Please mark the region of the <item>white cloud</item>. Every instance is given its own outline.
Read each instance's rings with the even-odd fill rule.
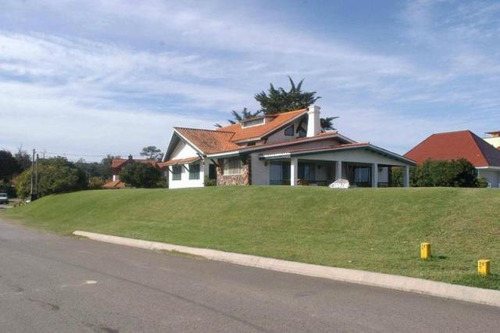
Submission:
[[[108,153],[122,155],[137,153],[146,145],[154,145],[165,148],[173,126],[178,125],[197,127],[207,127],[212,123],[184,115],[161,114],[137,110],[110,109],[85,107],[76,103],[73,98],[61,96],[59,88],[41,87],[18,83],[0,83],[0,119],[0,131],[2,135],[2,148],[14,149],[20,146],[53,152],[71,154],[67,157],[75,155],[103,155]]]
[[[337,40],[334,35],[319,37],[284,20],[278,20],[255,5],[241,2],[117,1],[73,1],[59,0],[28,2],[3,0],[0,7],[0,115],[8,117],[0,125],[0,129],[8,133],[9,145],[30,144],[52,149],[105,153],[109,152],[126,153],[148,144],[160,145],[169,138],[169,131],[173,125],[208,127],[227,118],[231,110],[247,106],[254,110],[257,106],[252,94],[268,88],[269,81],[287,87],[287,74],[296,79],[306,78],[304,89],[318,91],[325,115],[339,115],[338,128],[360,140],[367,140],[401,152],[424,132],[472,127],[487,130],[486,119],[499,113],[500,100],[494,90],[500,68],[498,48],[482,45],[472,37],[481,35],[480,43],[494,41],[496,6],[462,5],[444,14],[440,8],[449,2],[411,1],[405,11],[404,42],[411,46],[404,50],[387,50],[381,45],[380,52],[364,50],[362,44],[355,45]],[[416,105],[427,110],[425,116],[414,110]],[[455,118],[450,118],[450,108],[458,108]],[[473,110],[476,118],[467,116],[466,108]],[[19,122],[27,131],[18,130]]]

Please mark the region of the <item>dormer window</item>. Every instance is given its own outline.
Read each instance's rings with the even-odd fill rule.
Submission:
[[[241,123],[242,128],[246,128],[247,127],[263,125],[265,122],[264,116],[260,118],[255,118],[247,120],[243,120]]]
[[[294,126],[292,125],[290,126],[289,127],[285,129],[284,134],[286,136],[294,136]]]

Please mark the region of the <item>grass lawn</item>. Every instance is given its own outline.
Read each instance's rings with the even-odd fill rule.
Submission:
[[[411,188],[333,190],[320,187],[252,187],[214,187],[172,190],[159,189],[149,190],[142,189],[87,191],[46,197],[23,207],[13,208],[1,214],[5,217],[35,227],[62,234],[71,234],[75,229],[163,242],[278,258],[310,263],[388,273],[500,290],[500,190],[489,189]],[[477,259],[492,259],[492,275],[486,278],[477,277]],[[433,259],[426,261],[419,260],[419,244],[425,241],[432,243]]]

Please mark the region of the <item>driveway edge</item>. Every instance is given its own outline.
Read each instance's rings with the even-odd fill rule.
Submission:
[[[240,254],[208,249],[190,247],[157,242],[147,241],[75,230],[74,235],[88,238],[92,240],[144,249],[174,251],[203,257],[212,260],[277,271],[352,283],[385,288],[434,296],[463,301],[500,307],[500,291],[463,286],[415,278],[364,271],[316,265],[289,261],[250,255]]]

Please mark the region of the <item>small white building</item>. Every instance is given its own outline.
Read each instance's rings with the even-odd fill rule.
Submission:
[[[197,129],[176,127],[160,166],[168,173],[169,188],[202,187],[207,179],[219,185],[327,185],[338,179],[348,179],[351,185],[367,187],[389,186],[392,167],[404,168],[404,184],[409,187],[409,167],[416,164],[412,160],[366,142],[357,142],[342,135],[336,131],[322,131],[320,125],[320,108],[313,105],[306,109],[256,117],[231,125],[214,130]]]
[[[487,142],[495,147],[495,148],[500,149],[500,131],[495,131],[491,132],[489,132],[485,133],[490,135],[490,136],[483,139]]]

